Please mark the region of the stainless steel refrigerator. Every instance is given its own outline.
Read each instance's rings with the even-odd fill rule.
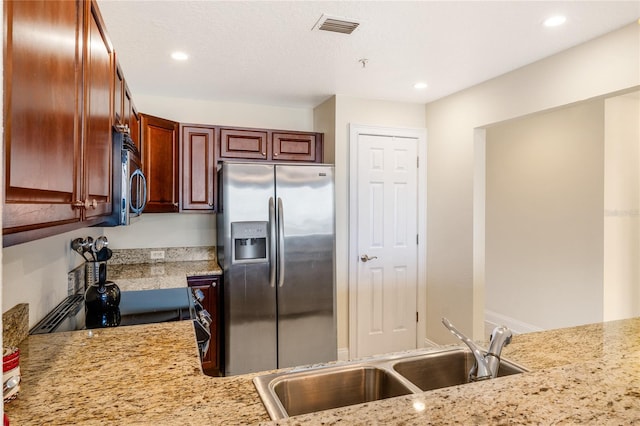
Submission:
[[[223,351],[225,376],[337,360],[337,346],[335,308],[334,261],[335,230],[333,166],[316,164],[271,164],[224,162],[219,171],[219,199],[217,219],[218,257],[224,272],[224,300]]]

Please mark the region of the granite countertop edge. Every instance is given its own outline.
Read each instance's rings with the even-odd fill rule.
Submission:
[[[215,259],[205,260],[174,261],[154,263],[116,264],[108,266],[108,275],[109,279],[116,282],[122,291],[183,287],[187,286],[187,279],[200,276],[219,276],[224,273]]]
[[[640,339],[640,318],[627,319],[524,334],[514,336],[512,343],[504,349],[502,357],[528,368],[528,372],[487,381],[451,387],[299,416],[273,422],[260,423],[265,425],[282,424],[300,425],[305,424],[337,425],[342,424],[534,424],[640,424]]]
[[[107,329],[92,337],[81,331],[29,337],[21,346],[23,382],[19,397],[4,407],[13,424],[28,424],[36,417],[41,424],[283,424],[564,424],[629,424],[640,420],[640,318],[518,335],[503,352],[504,357],[528,368],[531,372],[468,385],[458,386],[294,417],[276,422],[271,422],[252,383],[253,378],[260,373],[218,378],[203,375],[199,364],[193,327],[189,321]]]

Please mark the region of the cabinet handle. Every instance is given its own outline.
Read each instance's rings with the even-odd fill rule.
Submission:
[[[83,202],[84,201],[77,200],[75,201],[71,204],[74,209],[87,209],[91,208],[96,209],[98,204],[96,199],[94,199],[90,202],[88,199]]]
[[[212,284],[212,286],[214,289],[217,285],[218,284],[214,281]]]
[[[266,152],[262,152],[262,156],[265,157],[266,157]]]
[[[208,203],[209,206],[212,207],[215,205],[212,203]]]
[[[276,153],[275,151],[274,156],[278,156],[279,155],[277,151]]]

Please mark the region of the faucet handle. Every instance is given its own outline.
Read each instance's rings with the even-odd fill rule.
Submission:
[[[507,345],[511,342],[513,334],[511,330],[505,326],[500,326],[493,329],[490,338],[490,344],[488,349],[488,353],[499,357],[503,347]]]
[[[501,347],[508,345],[511,341],[513,334],[511,330],[505,326],[499,326],[494,328],[490,336],[491,347],[497,339]]]

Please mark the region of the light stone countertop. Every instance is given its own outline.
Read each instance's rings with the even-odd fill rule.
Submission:
[[[213,378],[202,374],[196,345],[193,325],[191,321],[165,323],[94,330],[91,338],[86,330],[29,336],[20,346],[22,382],[18,398],[5,405],[5,411],[12,425],[188,425],[255,424],[269,419],[251,381],[252,376]]]
[[[219,425],[277,424],[368,425],[459,424],[468,425],[533,424],[588,424],[599,425],[640,424],[640,318],[514,336],[503,357],[529,368],[531,372],[496,379],[295,417],[271,423],[251,380],[256,374],[219,378],[204,376],[200,370],[192,325],[189,321],[98,330],[91,339],[84,331],[31,336],[21,345],[23,382],[18,398],[4,406],[12,425],[50,424],[55,425]]]
[[[215,259],[211,260],[183,261],[173,261],[158,263],[114,264],[108,264],[108,279],[112,281],[116,282],[121,291],[142,290],[183,287],[187,287],[187,277],[213,275],[222,275],[222,270]]]
[[[627,425],[640,424],[640,318],[561,329],[517,335],[503,351],[503,357],[527,367],[530,372],[482,382],[436,390],[415,395],[410,395],[286,419],[272,424],[300,425],[304,424],[341,425],[438,425],[449,424],[472,425],[573,425],[577,424],[600,425]],[[413,404],[426,409],[417,412]]]

